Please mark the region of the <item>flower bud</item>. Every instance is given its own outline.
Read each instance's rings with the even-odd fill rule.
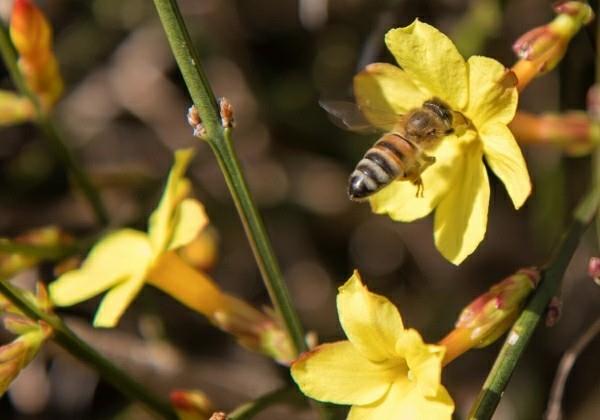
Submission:
[[[63,82],[59,72],[58,65],[52,49],[52,30],[48,21],[40,9],[30,0],[15,0],[10,22],[10,35],[13,43],[19,55],[19,66],[29,88],[34,93],[39,97],[42,106],[46,109],[52,106],[61,95],[63,88]]]
[[[598,257],[591,257],[588,264],[588,275],[593,278],[594,282],[599,285],[600,285],[600,258]]]
[[[256,309],[244,301],[229,295],[223,294],[223,306],[210,317],[216,326],[236,337],[239,344],[251,350],[261,352],[273,358],[280,363],[287,365],[295,358],[294,350],[287,335],[277,320],[276,313],[264,313]]]
[[[206,394],[198,390],[175,390],[170,393],[170,399],[171,403],[181,420],[207,420],[215,410],[214,406]]]
[[[49,335],[51,329],[41,326],[38,328],[33,328],[10,343],[0,347],[0,396],[6,392],[10,384],[18,375],[33,359],[37,354],[43,343]]]
[[[522,269],[493,286],[485,293],[479,296],[463,309],[455,325],[455,329],[444,338],[440,343],[446,346],[447,352],[445,359],[445,364],[472,348],[480,348],[491,344],[509,329],[518,316],[528,296],[536,287],[540,277],[539,271],[534,268]]]
[[[520,37],[513,45],[513,49],[521,60],[512,67],[519,80],[519,90],[521,90],[534,78],[550,71],[558,64],[565,54],[568,44],[572,38],[580,29],[584,25],[593,20],[594,14],[590,6],[583,2],[577,1],[566,1],[558,4],[553,9],[558,15],[548,24],[532,29]]]

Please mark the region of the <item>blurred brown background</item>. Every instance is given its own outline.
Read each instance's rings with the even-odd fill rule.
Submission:
[[[531,148],[525,151],[534,180],[534,193],[522,211],[513,210],[502,185],[493,178],[489,225],[485,242],[458,268],[445,261],[433,247],[431,218],[405,225],[370,213],[368,206],[351,203],[346,196],[347,177],[358,160],[375,139],[344,132],[332,125],[318,105],[319,98],[349,98],[352,76],[371,61],[392,61],[383,44],[383,34],[391,27],[407,25],[416,17],[435,25],[453,37],[466,55],[477,53],[493,56],[508,66],[515,60],[510,45],[521,33],[552,18],[551,2],[540,0],[505,1],[483,0],[377,0],[180,0],[180,4],[216,94],[230,99],[236,110],[235,142],[250,184],[270,232],[287,281],[306,328],[317,332],[322,342],[342,338],[335,310],[335,290],[357,267],[372,290],[386,295],[398,305],[408,326],[419,328],[427,341],[434,342],[450,330],[460,309],[480,292],[520,267],[543,263],[564,228],[573,205],[589,180],[589,157],[564,159],[557,149]],[[218,166],[208,147],[194,140],[184,118],[189,101],[150,0],[37,0],[54,24],[56,51],[68,89],[55,114],[72,147],[101,188],[114,226],[129,225],[144,228],[147,216],[156,203],[175,148],[197,144],[199,152],[189,173],[219,235],[220,257],[211,273],[223,288],[260,305],[268,299]],[[214,329],[205,320],[148,286],[128,311],[118,330],[94,331],[88,326],[98,299],[61,311],[81,334],[161,394],[175,388],[201,388],[224,411],[286,383],[289,374],[266,359],[238,347],[232,338]],[[34,125],[0,129],[0,234],[9,236],[40,225],[57,224],[76,235],[94,234],[93,217],[82,198],[71,188],[67,174],[46,147]],[[563,314],[559,325],[537,331],[501,403],[495,419],[536,419],[542,416],[557,363],[564,352],[600,314],[600,289],[586,276],[587,258],[598,253],[595,231],[591,228],[570,265],[563,287]],[[1,419],[94,419],[147,417],[110,387],[54,345],[49,345],[0,402]],[[532,84],[521,97],[521,109],[537,112],[584,108],[587,89],[594,80],[594,24],[575,38],[560,68]],[[600,339],[596,339],[578,360],[568,382],[564,401],[567,419],[600,419],[600,372],[597,361]],[[499,349],[499,344],[468,353],[445,369],[444,380],[457,404],[457,418],[464,418]],[[310,419],[314,414],[301,408],[275,408],[256,418]],[[5,69],[0,68],[2,88],[11,88]],[[11,1],[1,0],[0,11],[7,18]]]

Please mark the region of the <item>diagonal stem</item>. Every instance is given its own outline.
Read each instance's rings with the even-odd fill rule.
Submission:
[[[39,309],[35,304],[25,297],[19,289],[13,286],[6,279],[0,279],[0,292],[16,306],[27,316],[35,320],[42,320],[53,328],[53,339],[75,357],[94,368],[104,379],[125,395],[133,400],[137,400],[145,404],[147,408],[167,419],[176,420],[178,417],[169,405],[154,395],[142,385],[134,380],[126,373],[117,367],[99,353],[70,330],[59,317],[47,313]]]
[[[21,94],[29,99],[34,107],[36,118],[36,123],[43,134],[50,148],[55,155],[69,170],[75,182],[91,205],[97,220],[101,225],[106,225],[108,221],[107,212],[102,202],[99,194],[86,173],[76,159],[68,147],[54,122],[43,109],[36,95],[30,90],[25,81],[17,64],[17,56],[7,31],[3,25],[0,25],[0,53],[13,82]]]
[[[558,246],[553,256],[542,272],[541,281],[533,296],[511,330],[469,414],[469,419],[486,420],[491,418],[514,371],[535,329],[539,323],[551,299],[556,293],[563,277],[565,271],[575,251],[583,234],[598,210],[600,202],[600,184],[596,184],[581,200],[574,213],[573,220]]]
[[[271,299],[297,352],[306,350],[304,333],[297,314],[294,308],[265,228],[249,190],[236,153],[233,146],[230,129],[224,129],[221,124],[217,102],[202,68],[200,59],[194,48],[177,4],[176,0],[153,0],[173,53],[193,101],[201,117],[207,140],[218,161],[239,214],[253,252]]]

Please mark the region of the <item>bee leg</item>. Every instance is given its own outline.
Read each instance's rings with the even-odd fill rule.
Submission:
[[[424,195],[424,185],[422,181],[422,179],[419,175],[419,177],[413,181],[413,184],[417,186],[416,197],[418,198],[422,198]]]
[[[187,118],[188,124],[194,129],[193,134],[196,137],[203,139],[206,137],[206,131],[204,127],[200,116],[195,106],[193,105],[188,109]]]

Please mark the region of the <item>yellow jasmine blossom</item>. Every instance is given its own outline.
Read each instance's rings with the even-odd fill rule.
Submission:
[[[374,212],[388,215],[394,220],[408,222],[424,217],[435,209],[434,238],[436,246],[445,258],[457,265],[474,251],[483,238],[486,230],[490,190],[488,177],[483,160],[504,184],[516,209],[520,208],[530,193],[531,185],[523,155],[507,125],[515,114],[518,98],[514,77],[503,65],[491,58],[474,55],[465,61],[449,38],[428,24],[415,20],[410,26],[391,30],[386,34],[385,43],[401,67],[383,63],[371,64],[354,78],[354,86],[357,103],[371,123],[389,132],[379,115],[381,111],[404,115],[410,110],[422,106],[423,102],[434,97],[441,99],[466,118],[467,124],[441,140],[436,148],[426,152],[436,158],[436,162],[422,173],[424,196],[417,196],[417,186],[407,181],[395,181],[369,199]]]
[[[146,282],[149,273],[163,255],[192,241],[208,221],[202,205],[194,199],[186,198],[190,188],[189,181],[183,177],[185,171],[193,155],[191,148],[175,152],[175,160],[159,205],[150,217],[148,233],[130,229],[123,229],[109,234],[94,246],[81,268],[64,274],[49,286],[51,300],[58,306],[69,306],[88,299],[100,293],[107,291],[95,315],[94,325],[100,327],[114,327],[126,309]]]
[[[372,293],[362,284],[359,274],[355,272],[351,278],[338,290],[337,305],[340,322],[349,340],[320,345],[313,350],[300,356],[292,365],[291,374],[303,393],[317,400],[353,406],[348,415],[349,420],[385,419],[420,420],[450,419],[455,405],[446,390],[440,383],[442,362],[445,351],[443,346],[425,344],[416,330],[404,328],[401,317],[396,307],[385,297]]]

